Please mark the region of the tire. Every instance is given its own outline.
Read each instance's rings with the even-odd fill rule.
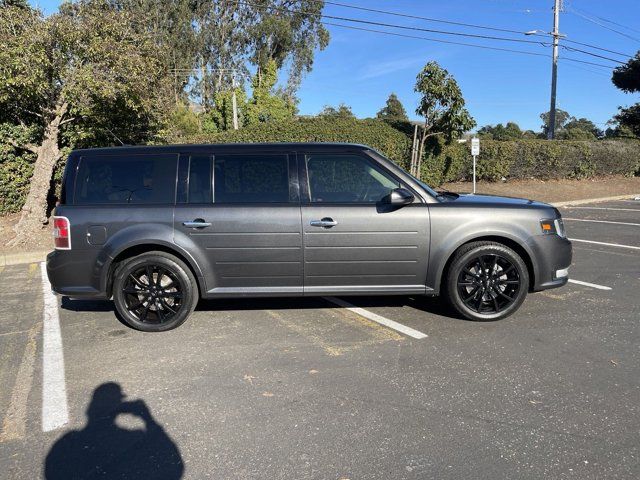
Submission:
[[[529,274],[523,259],[512,249],[500,243],[488,241],[479,241],[464,245],[456,251],[445,274],[443,283],[444,289],[444,297],[456,312],[468,319],[478,321],[489,321],[502,319],[516,312],[526,297],[529,287]]]
[[[199,297],[198,287],[194,276],[184,262],[170,254],[155,251],[142,254],[123,261],[117,267],[114,273],[113,288],[113,298],[117,314],[122,321],[134,329],[147,332],[155,332],[171,330],[184,323],[196,307]],[[149,285],[148,278],[152,280]]]

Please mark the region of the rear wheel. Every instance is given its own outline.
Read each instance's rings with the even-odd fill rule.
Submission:
[[[117,312],[125,323],[138,330],[152,332],[170,330],[184,323],[195,308],[198,300],[198,290],[195,278],[187,266],[180,260],[172,255],[162,252],[148,252],[126,260],[119,265],[114,273],[113,298]]]
[[[445,289],[444,296],[455,310],[468,319],[484,321],[504,318],[515,312],[525,299],[529,286],[529,275],[523,259],[511,248],[496,242],[473,242],[462,247],[456,252],[447,271],[444,285]]]

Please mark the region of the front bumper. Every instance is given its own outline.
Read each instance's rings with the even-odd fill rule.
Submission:
[[[568,275],[562,276],[555,275],[561,270],[568,269],[571,264],[572,258],[572,244],[568,239],[555,235],[537,235],[529,238],[527,244],[532,252],[532,260],[534,264],[535,276],[532,291],[539,291],[559,287],[565,285],[568,281]]]

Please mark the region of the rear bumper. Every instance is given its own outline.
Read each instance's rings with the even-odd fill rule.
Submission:
[[[534,283],[532,287],[532,291],[539,291],[564,286],[568,281],[568,276],[555,276],[558,271],[566,269],[571,265],[572,257],[572,245],[570,241],[557,235],[537,235],[532,237],[527,241],[527,245],[533,253],[533,260],[535,268],[535,276]]]
[[[94,271],[94,259],[92,253],[87,251],[59,250],[55,250],[47,255],[46,264],[48,278],[54,293],[75,298],[87,298],[106,299],[106,293],[97,288],[100,282]]]

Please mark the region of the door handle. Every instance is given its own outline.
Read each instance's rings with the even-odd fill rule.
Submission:
[[[320,220],[312,220],[310,221],[310,225],[316,227],[321,227],[327,229],[337,225],[339,223],[338,222],[329,217],[325,217]]]
[[[196,219],[193,221],[186,221],[182,223],[185,227],[190,228],[202,228],[211,226],[211,222],[206,222],[202,219]]]

